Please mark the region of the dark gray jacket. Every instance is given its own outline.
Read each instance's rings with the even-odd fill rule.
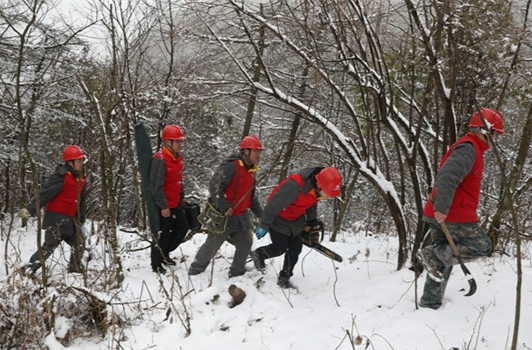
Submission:
[[[233,154],[224,160],[220,165],[211,178],[209,184],[209,191],[211,200],[215,205],[218,210],[222,213],[225,213],[233,203],[228,203],[228,202],[223,191],[230,183],[236,174],[236,167],[235,160],[241,160],[248,170],[250,166],[246,164],[241,154]],[[262,208],[255,194],[255,185],[251,190],[251,204],[250,209],[256,216],[260,217],[262,214]]]
[[[164,159],[159,157],[155,157],[150,160],[149,177],[149,184],[153,199],[156,205],[161,209],[165,209],[169,208],[169,207],[166,195],[164,191],[164,186],[166,179],[166,163]],[[180,200],[182,201],[185,198],[184,187],[183,185],[181,188]],[[176,159],[180,156],[176,154]]]
[[[438,171],[434,185],[436,190],[437,195],[433,203],[434,209],[442,213],[448,213],[450,207],[454,197],[455,192],[458,186],[473,167],[476,157],[476,151],[474,146],[469,142],[464,142],[454,147],[449,156]],[[437,223],[434,218],[423,216],[423,220],[429,223]],[[453,223],[446,223],[449,225]]]
[[[306,222],[316,220],[317,216],[317,204],[307,209],[306,213],[297,219],[292,221],[287,220],[278,216],[281,211],[298,199],[300,192],[306,195],[312,190],[316,188],[315,179],[316,174],[324,168],[318,167],[316,168],[308,168],[304,169],[299,172],[303,180],[303,185],[300,187],[298,183],[292,179],[288,179],[275,193],[269,200],[264,208],[261,220],[260,227],[267,229],[271,228],[281,233],[289,236],[291,235],[295,236],[300,234]]]

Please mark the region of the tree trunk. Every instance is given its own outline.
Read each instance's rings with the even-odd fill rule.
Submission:
[[[356,171],[354,176],[352,177],[348,187],[345,191],[343,197],[343,202],[338,212],[338,216],[334,219],[333,232],[330,238],[330,242],[335,242],[337,234],[341,229],[341,224],[347,209],[349,207],[350,201],[352,197],[356,183],[358,177],[359,171]]]
[[[521,178],[527,159],[530,147],[532,143],[532,108],[530,106],[521,137],[517,157],[509,175],[507,177],[507,182],[503,183],[504,189],[496,212],[488,229],[488,233],[492,241],[493,246],[493,250],[495,250],[499,241],[500,229],[502,223],[514,206],[514,202],[518,199],[515,192]]]
[[[249,97],[245,120],[242,134],[242,138],[249,135],[250,130],[254,112],[257,96],[258,90],[253,84],[250,89],[250,97]],[[258,61],[262,55],[264,50],[264,27],[265,26],[261,25],[259,31],[259,36],[258,49],[259,51],[258,56],[255,60],[253,66],[253,81],[257,83],[260,81],[261,70],[261,66]],[[260,3],[260,13],[263,14],[263,5],[264,4]]]

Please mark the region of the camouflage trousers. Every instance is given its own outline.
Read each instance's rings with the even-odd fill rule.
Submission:
[[[433,262],[438,265],[443,277],[440,283],[427,276],[424,287],[423,293],[419,306],[428,308],[437,309],[441,306],[447,283],[451,274],[453,265],[459,264],[458,260],[454,254],[440,225],[431,223],[429,232],[432,243],[423,248],[423,253]],[[447,224],[447,226],[459,253],[464,263],[475,260],[482,257],[487,256],[491,253],[492,245],[491,241],[485,231],[478,224],[472,225]]]

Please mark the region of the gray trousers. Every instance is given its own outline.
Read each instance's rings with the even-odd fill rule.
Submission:
[[[210,262],[224,242],[230,237],[235,246],[235,251],[229,274],[233,276],[237,276],[246,272],[245,267],[253,241],[248,211],[240,216],[231,216],[229,219],[227,229],[224,234],[215,234],[209,233],[204,243],[199,249],[189,270],[190,275],[196,275],[206,270]]]
[[[437,309],[441,306],[447,283],[450,277],[453,265],[459,264],[458,260],[454,254],[442,229],[439,224],[430,224],[430,237],[433,243],[423,248],[425,254],[435,263],[440,266],[443,274],[443,282],[437,282],[427,276],[422,297],[420,301],[420,306]],[[467,225],[449,224],[447,226],[459,253],[464,263],[475,260],[482,257],[487,256],[491,253],[492,245],[491,240],[478,223],[474,225]]]
[[[73,218],[65,218],[59,222],[54,226],[50,226],[45,229],[44,242],[41,246],[44,260],[48,258],[62,241],[66,242],[71,248],[71,252],[68,267],[68,272],[82,272],[82,267],[81,258],[84,251],[85,237],[78,228],[77,230]],[[41,259],[39,252],[37,251],[30,257],[30,261],[33,265],[32,269],[34,272],[41,267],[40,259]]]

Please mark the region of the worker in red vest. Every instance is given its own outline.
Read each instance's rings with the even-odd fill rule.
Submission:
[[[36,215],[40,207],[45,207],[42,223],[42,227],[45,231],[45,237],[41,256],[37,250],[31,257],[29,266],[33,273],[37,271],[60,243],[64,241],[71,246],[71,253],[67,272],[82,272],[81,259],[84,249],[86,230],[84,226],[86,210],[86,180],[82,173],[85,158],[85,154],[80,147],[73,145],[65,148],[63,154],[64,164],[59,165],[54,172],[40,189],[38,199],[39,208],[37,206],[37,199],[33,199],[29,206],[19,211],[19,216],[25,219]]]
[[[253,241],[248,208],[259,218],[262,213],[262,208],[255,194],[255,173],[258,169],[258,164],[263,147],[259,138],[255,136],[245,136],[241,142],[240,147],[240,152],[229,157],[222,162],[211,178],[209,185],[210,199],[219,212],[229,216],[226,232],[222,234],[209,233],[204,243],[199,249],[189,270],[189,275],[196,275],[202,273],[208,266],[210,262],[223,243],[230,237],[235,246],[235,252],[228,274],[229,278],[242,275],[246,272],[245,266]]]
[[[278,285],[283,288],[288,288],[292,287],[289,281],[302,248],[301,232],[307,222],[317,221],[317,204],[319,200],[335,197],[341,195],[342,177],[339,171],[333,167],[318,167],[305,169],[285,179],[275,187],[267,199],[267,203],[263,211],[260,224],[255,230],[256,238],[261,239],[269,229],[272,243],[257,249],[251,253],[254,264],[257,270],[265,271],[265,259],[276,257],[285,254],[283,267],[278,276]]]
[[[432,243],[417,251],[418,261],[422,263],[428,274],[426,280],[422,297],[419,306],[426,308],[437,309],[441,307],[444,293],[453,266],[459,263],[442,229],[441,224],[446,224],[461,257],[464,262],[471,261],[490,254],[492,249],[492,244],[488,236],[480,226],[478,217],[476,212],[479,201],[484,163],[483,154],[489,147],[487,133],[491,134],[492,139],[497,139],[500,134],[504,133],[502,116],[497,110],[483,108],[478,112],[474,113],[469,124],[470,132],[454,143],[444,155],[440,165],[430,197],[426,204],[423,215],[423,219],[430,227],[429,235]]]
[[[151,161],[149,174],[150,188],[154,201],[160,210],[160,229],[159,234],[153,237],[151,248],[151,264],[153,272],[164,274],[167,270],[161,265],[175,266],[176,262],[170,258],[170,253],[181,244],[188,230],[188,226],[183,206],[185,202],[185,197],[183,189],[183,158],[181,154],[181,149],[185,137],[181,128],[176,125],[167,125],[162,132],[163,147],[154,155]]]

